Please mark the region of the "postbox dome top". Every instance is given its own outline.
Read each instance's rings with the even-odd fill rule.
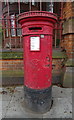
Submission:
[[[49,19],[50,18],[55,21],[57,21],[57,15],[53,13],[45,11],[31,11],[22,13],[18,16],[18,20],[19,22],[24,19],[25,20],[32,18],[35,18],[38,17],[36,18],[41,17],[43,18],[44,17]]]

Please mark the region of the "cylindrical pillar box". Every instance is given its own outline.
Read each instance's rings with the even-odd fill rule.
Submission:
[[[24,88],[25,98],[25,102],[28,108],[34,111],[43,113],[48,111],[49,110],[50,110],[52,99],[52,89],[51,85],[52,79],[52,41],[53,35],[54,23],[56,22],[57,18],[55,14],[44,11],[30,11],[32,12],[27,12],[20,14],[18,19],[20,24],[21,24],[22,30],[23,40],[24,64]]]

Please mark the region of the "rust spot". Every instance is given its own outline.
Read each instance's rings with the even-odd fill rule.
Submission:
[[[50,62],[50,58],[47,56],[46,58],[48,62]]]
[[[50,64],[46,64],[48,65],[45,65],[45,67],[50,67]]]

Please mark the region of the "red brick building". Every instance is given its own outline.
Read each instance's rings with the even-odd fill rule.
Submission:
[[[73,28],[74,24],[74,2],[65,2],[67,3],[63,3],[62,16],[63,14],[63,30],[62,35],[63,35],[61,43],[62,48],[65,49],[68,56],[70,58],[74,57],[74,40],[73,42],[74,38],[74,26]]]

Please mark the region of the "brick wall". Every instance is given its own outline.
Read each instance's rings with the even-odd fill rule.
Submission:
[[[12,50],[14,51],[8,51],[7,49],[6,53],[4,50],[2,54],[0,54],[0,76],[1,74],[1,70],[2,72],[2,84],[5,85],[12,85],[23,84],[24,80],[23,82],[24,79],[23,76],[24,78],[24,72],[23,57],[23,53],[22,49],[21,52],[18,52],[18,50],[16,51]],[[61,49],[53,49],[52,60],[52,83],[55,84],[61,84],[61,81],[63,81],[64,71],[65,67],[65,63],[67,59],[67,57],[65,53],[66,52],[61,52]]]
[[[4,70],[2,71],[7,70],[23,70],[24,66],[23,64],[23,60],[20,60],[16,59],[18,60],[0,60],[0,70]],[[63,66],[64,60],[65,62],[64,58],[60,59],[56,58],[57,59],[53,59],[52,64],[53,71],[59,71],[60,73],[60,71]]]
[[[74,3],[72,2],[64,2],[63,5],[63,12],[62,10],[63,15],[63,19],[67,19],[65,20],[69,19],[69,18],[74,16]]]
[[[62,33],[63,37],[63,38],[61,42],[61,46],[65,51],[66,49],[66,51],[68,58],[73,58],[74,56],[74,33],[73,35],[74,31],[74,2],[65,2],[63,5],[62,14],[63,12],[63,35]]]
[[[23,84],[24,70],[23,60],[22,60],[16,59],[18,60],[0,60],[0,70],[2,70],[2,77],[3,85],[11,85],[14,84],[12,85],[19,84]],[[61,58],[57,59],[59,58],[55,59],[53,59],[52,66],[52,83],[55,84],[62,84],[61,81],[63,81],[64,71],[62,71],[66,68],[64,67],[65,59],[64,58],[60,59]]]
[[[23,60],[0,60],[0,70],[23,70]]]
[[[53,73],[55,71],[59,71],[59,73],[64,66],[64,64],[65,60],[63,59],[59,59],[55,58],[57,59],[53,59],[52,64],[53,71],[52,69]]]
[[[67,34],[66,36],[65,34],[61,44],[61,47],[66,50],[66,51],[68,58],[74,58],[74,35],[72,34]]]

